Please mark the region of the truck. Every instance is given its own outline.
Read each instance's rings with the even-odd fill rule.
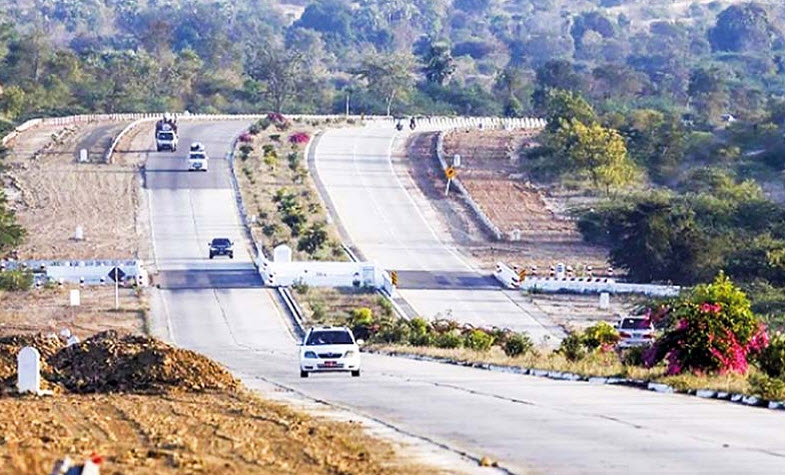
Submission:
[[[191,144],[188,157],[188,171],[207,171],[209,158],[206,153],[204,146],[200,142],[196,142]]]
[[[177,150],[178,140],[177,127],[176,120],[167,114],[165,114],[163,118],[156,123],[155,138],[157,151],[168,150],[173,152]]]

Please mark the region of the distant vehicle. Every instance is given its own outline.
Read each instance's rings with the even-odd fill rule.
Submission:
[[[167,150],[176,151],[178,143],[177,125],[176,120],[168,114],[164,114],[163,118],[156,123],[155,134],[156,145],[157,151]]]
[[[300,376],[305,379],[311,372],[350,372],[353,377],[359,377],[361,373],[360,362],[359,344],[363,344],[362,340],[356,341],[350,329],[343,327],[312,327],[306,334],[300,347],[299,359],[300,363]]]
[[[617,345],[620,348],[626,348],[640,346],[646,346],[652,344],[655,337],[655,332],[652,324],[649,318],[633,316],[627,316],[620,319],[617,325],[617,329],[620,335],[620,339]]]
[[[233,259],[233,243],[230,239],[226,238],[214,238],[209,244],[209,258],[212,259],[216,256],[227,256],[231,259]]]
[[[191,144],[188,159],[188,171],[208,171],[208,166],[209,158],[204,149],[204,146],[200,143],[196,142]]]

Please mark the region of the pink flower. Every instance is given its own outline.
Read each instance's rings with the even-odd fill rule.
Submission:
[[[668,366],[666,372],[667,375],[677,375],[681,373],[683,369],[680,363],[680,356],[676,350],[672,350],[665,356],[668,361]]]
[[[719,304],[713,304],[706,302],[708,303],[703,303],[700,307],[701,312],[706,313],[719,313],[721,310],[721,305]]]
[[[686,319],[681,319],[678,323],[676,330],[683,330],[687,328],[688,327],[688,323]]]
[[[289,138],[289,142],[293,144],[303,144],[307,143],[310,139],[309,135],[307,133],[303,132],[299,132],[292,134]]]

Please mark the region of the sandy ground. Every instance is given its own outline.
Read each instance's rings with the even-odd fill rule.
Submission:
[[[56,333],[66,328],[76,335],[82,338],[100,331],[110,329],[133,332],[142,332],[145,326],[146,304],[143,296],[139,296],[134,289],[120,289],[120,306],[118,311],[114,307],[114,288],[110,286],[101,287],[92,286],[80,290],[81,306],[71,308],[69,298],[69,288],[59,288],[55,287],[27,292],[0,292],[0,335],[24,333],[51,332]]]
[[[110,474],[251,473],[375,474],[380,473],[429,473],[427,468],[402,464],[389,445],[364,435],[357,424],[328,422],[315,419],[277,404],[266,402],[246,393],[228,394],[169,394],[161,396],[131,395],[100,395],[10,398],[0,399],[0,465],[5,473],[49,473],[55,460],[67,454],[75,460],[85,460],[93,451],[102,456],[101,472]]]
[[[6,162],[7,169],[3,181],[12,208],[16,211],[18,220],[28,231],[28,236],[18,251],[18,259],[72,259],[127,258],[135,257],[139,251],[140,234],[136,221],[139,196],[137,156],[129,154],[120,154],[113,164],[103,164],[103,156],[113,137],[124,127],[124,123],[79,124],[61,127],[45,126],[27,131],[14,141],[12,154]],[[76,159],[80,148],[88,148],[90,163],[77,163]],[[76,242],[73,238],[77,226],[83,226],[85,240]]]
[[[443,197],[444,178],[435,156],[435,134],[417,134],[407,145],[409,160],[409,172],[424,194],[434,201],[448,222],[454,239],[465,247],[466,251],[481,262],[482,267],[489,269],[499,260],[527,267],[535,265],[541,274],[559,261],[577,268],[593,266],[596,275],[602,275],[607,265],[607,250],[584,244],[574,222],[563,212],[572,202],[572,197],[538,187],[525,180],[515,159],[521,147],[536,140],[535,132],[529,131],[488,130],[484,131],[454,131],[445,135],[445,153],[448,158],[460,153],[462,162],[459,178],[475,200],[490,218],[506,234],[506,240],[499,242],[491,241],[457,192],[447,199]]]
[[[532,138],[524,134],[514,140],[510,136],[515,132],[497,131],[484,131],[488,136],[478,142],[472,139],[478,132],[459,132],[459,136],[445,142],[449,158],[455,150],[461,150],[464,167],[477,167],[481,172],[478,176],[497,174],[491,182],[481,183],[484,178],[475,179],[487,193],[473,197],[478,201],[495,205],[500,196],[508,196],[510,184],[515,186],[516,199],[525,204],[525,212],[519,207],[499,206],[505,210],[494,216],[506,216],[528,227],[528,237],[519,241],[492,241],[461,196],[456,193],[444,196],[444,176],[435,155],[436,133],[415,134],[405,145],[405,149],[396,150],[396,157],[402,165],[400,172],[408,174],[433,207],[453,240],[460,246],[461,251],[481,268],[490,273],[498,261],[525,267],[537,265],[539,275],[547,275],[549,266],[561,261],[580,270],[592,264],[596,275],[604,275],[607,264],[606,250],[584,244],[575,230],[574,223],[564,218],[550,201],[561,200],[563,204],[570,198],[564,194],[549,198],[543,190],[537,190],[518,177],[508,178],[515,165],[509,161],[509,152]],[[598,320],[613,321],[616,313],[627,313],[635,299],[613,296],[611,310],[598,310],[596,296],[535,294],[521,296],[522,302],[529,310],[565,328],[586,326]],[[506,183],[499,190],[488,184],[495,185],[502,181]],[[461,179],[470,174],[465,168],[460,172]],[[529,221],[523,218],[534,215],[536,219]],[[556,230],[564,234],[554,236]]]

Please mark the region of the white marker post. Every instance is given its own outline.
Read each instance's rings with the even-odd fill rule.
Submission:
[[[445,196],[448,196],[452,179],[453,178],[448,178],[445,192]]]
[[[17,388],[20,393],[33,393],[37,395],[41,393],[40,386],[41,381],[40,370],[40,353],[36,348],[28,346],[21,349],[17,356],[17,374],[18,378],[17,383]]]
[[[115,283],[115,310],[119,310],[119,277],[118,275],[119,273],[115,271],[114,279]]]

